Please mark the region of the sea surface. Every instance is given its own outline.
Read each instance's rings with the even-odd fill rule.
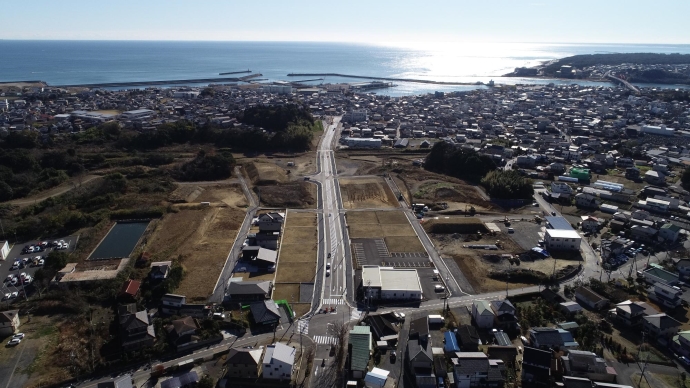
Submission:
[[[95,41],[24,41],[0,40],[0,81],[39,80],[55,85],[207,78],[218,77],[221,72],[248,70],[264,75],[259,79],[271,81],[285,80],[298,81],[306,77],[288,77],[287,73],[336,73],[380,77],[395,77],[460,82],[487,82],[492,79],[497,83],[511,84],[522,83],[573,83],[568,81],[500,77],[520,66],[533,66],[542,62],[578,54],[647,52],[662,53],[690,53],[690,45],[580,44],[498,43],[469,44],[432,43],[415,45],[284,42]],[[395,96],[427,93],[438,91],[471,90],[479,86],[451,86],[398,82],[395,88],[376,90],[377,93]],[[351,78],[327,77],[322,81],[315,81],[310,83],[365,82]],[[597,86],[611,84],[606,83],[579,81],[583,85]]]

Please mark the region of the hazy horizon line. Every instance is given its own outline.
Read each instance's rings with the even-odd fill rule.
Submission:
[[[59,38],[0,38],[0,41],[15,41],[26,42],[31,41],[35,42],[46,41],[94,42],[209,42],[218,43],[222,42],[243,43],[317,43],[340,44],[375,45],[412,45],[425,43],[448,44],[534,44],[557,45],[596,45],[607,46],[620,45],[675,46],[690,46],[690,42],[686,43],[658,43],[636,42],[578,42],[522,41],[441,41],[437,40],[403,41],[383,41],[375,42],[367,41],[311,40],[250,40],[200,39],[110,39],[81,39]]]

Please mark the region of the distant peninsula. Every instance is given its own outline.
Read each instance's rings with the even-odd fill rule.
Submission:
[[[539,66],[528,68],[516,68],[514,72],[504,75],[507,76],[586,79],[591,80],[601,80],[609,73],[633,83],[684,84],[690,84],[690,54],[624,53],[612,53],[610,54],[599,54],[577,55],[547,62]]]

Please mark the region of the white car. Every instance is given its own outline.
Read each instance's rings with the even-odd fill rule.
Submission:
[[[6,344],[9,346],[14,346],[18,345],[21,341],[21,339],[13,338]]]
[[[39,259],[37,263],[38,266],[43,266],[44,264],[44,259]]]
[[[16,338],[21,340],[24,339],[25,335],[24,333],[18,333],[12,336],[13,340],[14,339]]]
[[[11,280],[15,277],[14,276],[13,274],[9,274],[6,279],[5,281],[8,282],[13,281]]]
[[[3,300],[7,300],[11,298],[11,293],[6,293],[5,295],[4,293]]]
[[[14,292],[12,292],[10,298],[11,299],[17,298],[18,296],[18,292],[16,291]]]

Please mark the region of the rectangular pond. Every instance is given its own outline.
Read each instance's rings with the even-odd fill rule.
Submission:
[[[119,222],[115,224],[106,236],[92,253],[88,260],[96,259],[117,258],[126,258],[131,254],[149,224],[148,220],[143,222]]]

